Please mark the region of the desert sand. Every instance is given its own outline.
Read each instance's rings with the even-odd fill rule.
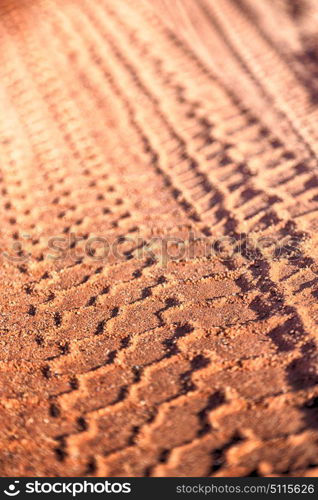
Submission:
[[[318,378],[317,365],[318,280],[317,249],[318,177],[318,59],[317,32],[318,6],[315,0],[3,0],[0,4],[0,124],[1,216],[0,383],[1,397],[0,476],[309,476],[318,474]]]

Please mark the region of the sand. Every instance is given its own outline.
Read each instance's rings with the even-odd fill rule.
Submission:
[[[317,109],[318,86],[316,32],[318,9],[316,1],[192,0],[3,0],[0,5],[0,118],[1,221],[0,380],[1,399],[0,476],[309,476],[318,474],[317,381],[318,268],[317,263],[318,160]]]

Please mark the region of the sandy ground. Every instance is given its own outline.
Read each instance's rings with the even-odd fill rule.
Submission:
[[[318,280],[317,252],[318,170],[318,60],[317,37],[318,4],[315,0],[67,0],[3,0],[0,5],[0,123],[1,217],[0,386],[1,396],[0,475],[5,476],[221,476],[316,475],[318,471],[318,382],[317,362]]]

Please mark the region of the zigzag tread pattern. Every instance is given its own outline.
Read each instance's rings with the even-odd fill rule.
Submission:
[[[310,20],[315,7],[310,1],[305,10],[290,9],[285,2],[260,7],[249,0],[141,0],[18,1],[6,0],[0,5],[0,138],[1,240],[0,363],[1,423],[0,472],[2,476],[307,476],[318,469],[317,409],[318,405],[317,368],[318,279],[317,274],[318,148],[314,125],[316,119],[315,78],[309,86],[310,61],[315,62]],[[281,34],[276,33],[268,18],[276,12],[282,24]],[[98,247],[106,237],[108,249]],[[309,66],[301,62],[302,49]]]

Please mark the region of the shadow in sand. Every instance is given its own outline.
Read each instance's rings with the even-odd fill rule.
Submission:
[[[287,303],[285,295],[277,290],[277,284],[270,279],[270,263],[256,253],[251,254],[247,244],[245,250],[243,244],[242,248],[244,257],[251,262],[249,270],[255,279],[253,286],[261,293],[248,306],[256,312],[259,320],[270,318],[277,314],[286,316],[286,320],[279,326],[272,329],[268,335],[281,353],[291,352],[299,348],[300,355],[290,362],[286,367],[286,379],[292,391],[296,392],[313,388],[318,384],[318,373],[317,369],[318,361],[317,345],[305,328],[296,308]],[[299,408],[303,415],[304,423],[304,428],[318,429],[318,396],[307,399]],[[302,255],[298,248],[298,259],[291,263],[297,270],[311,264],[310,259]],[[235,281],[244,293],[251,290],[251,280],[243,275]],[[233,263],[229,262],[227,265],[229,269],[233,269]],[[314,291],[313,295],[318,293]]]
[[[318,48],[317,43],[318,41],[317,36],[312,36],[303,38],[302,43],[303,47],[301,51],[294,54],[295,61],[296,61],[299,67],[298,77],[299,77],[303,85],[307,90],[313,105],[318,105]]]
[[[17,10],[27,10],[31,7],[39,3],[39,0],[3,0],[1,1],[0,2],[0,16],[2,15],[9,14],[14,11]]]

